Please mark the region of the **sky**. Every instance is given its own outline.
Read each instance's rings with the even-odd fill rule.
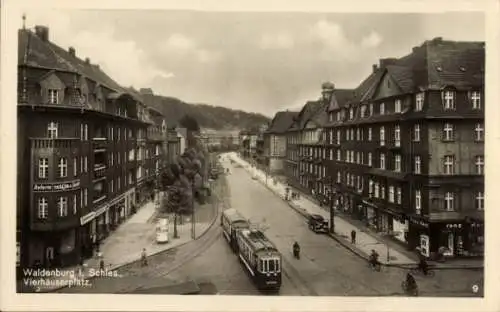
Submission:
[[[64,48],[75,47],[77,56],[83,59],[88,57],[121,85],[153,89],[155,94],[176,97],[189,103],[200,103],[262,113],[271,117],[276,111],[286,109],[299,110],[307,100],[319,98],[321,82],[332,81],[337,88],[354,88],[368,75],[380,58],[399,57],[409,54],[413,47],[435,37],[442,37],[446,40],[485,40],[484,17],[482,13],[465,12],[461,13],[418,14],[400,13],[354,13],[218,12],[151,10],[37,10],[26,12],[26,26],[45,25],[49,27],[50,40]]]

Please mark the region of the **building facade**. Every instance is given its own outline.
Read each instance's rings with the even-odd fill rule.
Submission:
[[[145,172],[150,169],[141,150],[148,147],[147,133],[151,123],[148,117],[147,108],[133,92],[121,87],[88,59],[83,60],[78,57],[74,48],[62,49],[49,41],[49,28],[37,25],[34,31],[26,29],[19,30],[18,95],[18,163],[17,240],[20,251],[20,267],[39,265],[45,267],[76,265],[82,257],[91,257],[96,244],[136,209],[138,184],[148,176]]]
[[[284,165],[285,167],[287,141],[286,132],[299,112],[282,111],[277,113],[272,120],[268,129],[264,134],[264,155],[266,158],[266,162],[269,172],[280,174],[284,172]]]
[[[410,54],[401,58],[383,59],[372,68],[372,73],[348,96],[341,96],[342,100],[330,101],[324,143],[325,153],[304,146],[304,130],[291,127],[288,138],[289,172],[300,185],[311,188],[307,175],[311,172],[301,159],[321,155],[326,168],[332,194],[336,207],[358,219],[366,221],[366,225],[392,236],[411,250],[419,247],[424,255],[432,258],[439,249],[444,250],[446,255],[452,257],[483,256],[484,242],[484,43],[445,41],[438,37],[414,48]],[[321,179],[321,171],[312,166],[313,177]],[[300,124],[304,119],[300,114],[296,124]],[[334,89],[332,99],[338,93]]]

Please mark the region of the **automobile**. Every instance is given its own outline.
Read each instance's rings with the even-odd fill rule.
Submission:
[[[308,223],[309,229],[316,233],[327,233],[328,231],[328,221],[324,219],[324,217],[318,214],[311,214],[308,219]]]

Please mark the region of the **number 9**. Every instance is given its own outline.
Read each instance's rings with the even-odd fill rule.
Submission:
[[[479,286],[477,285],[473,285],[472,288],[473,293],[477,293],[479,290]]]

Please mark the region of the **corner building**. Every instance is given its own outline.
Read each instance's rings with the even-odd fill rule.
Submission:
[[[49,28],[37,25],[34,31],[26,29],[19,30],[18,89],[18,120],[17,239],[20,256],[19,267],[27,267],[38,263],[44,267],[57,267],[73,265],[79,262],[80,257],[91,257],[95,245],[136,209],[136,184],[142,165],[137,157],[138,142],[144,138],[150,125],[146,108],[134,94],[121,87],[88,59],[83,60],[78,57],[74,48],[63,49],[49,41]]]
[[[333,143],[335,159],[329,167],[329,173],[335,181],[335,190],[339,194],[338,207],[380,232],[389,234],[412,250],[418,246],[426,256],[432,258],[441,246],[446,248],[445,255],[452,257],[483,256],[484,241],[484,42],[456,42],[435,38],[413,49],[411,54],[401,58],[381,59],[379,65],[373,65],[372,73],[354,91],[353,97],[345,103],[329,108],[331,122],[327,127],[328,141]]]

